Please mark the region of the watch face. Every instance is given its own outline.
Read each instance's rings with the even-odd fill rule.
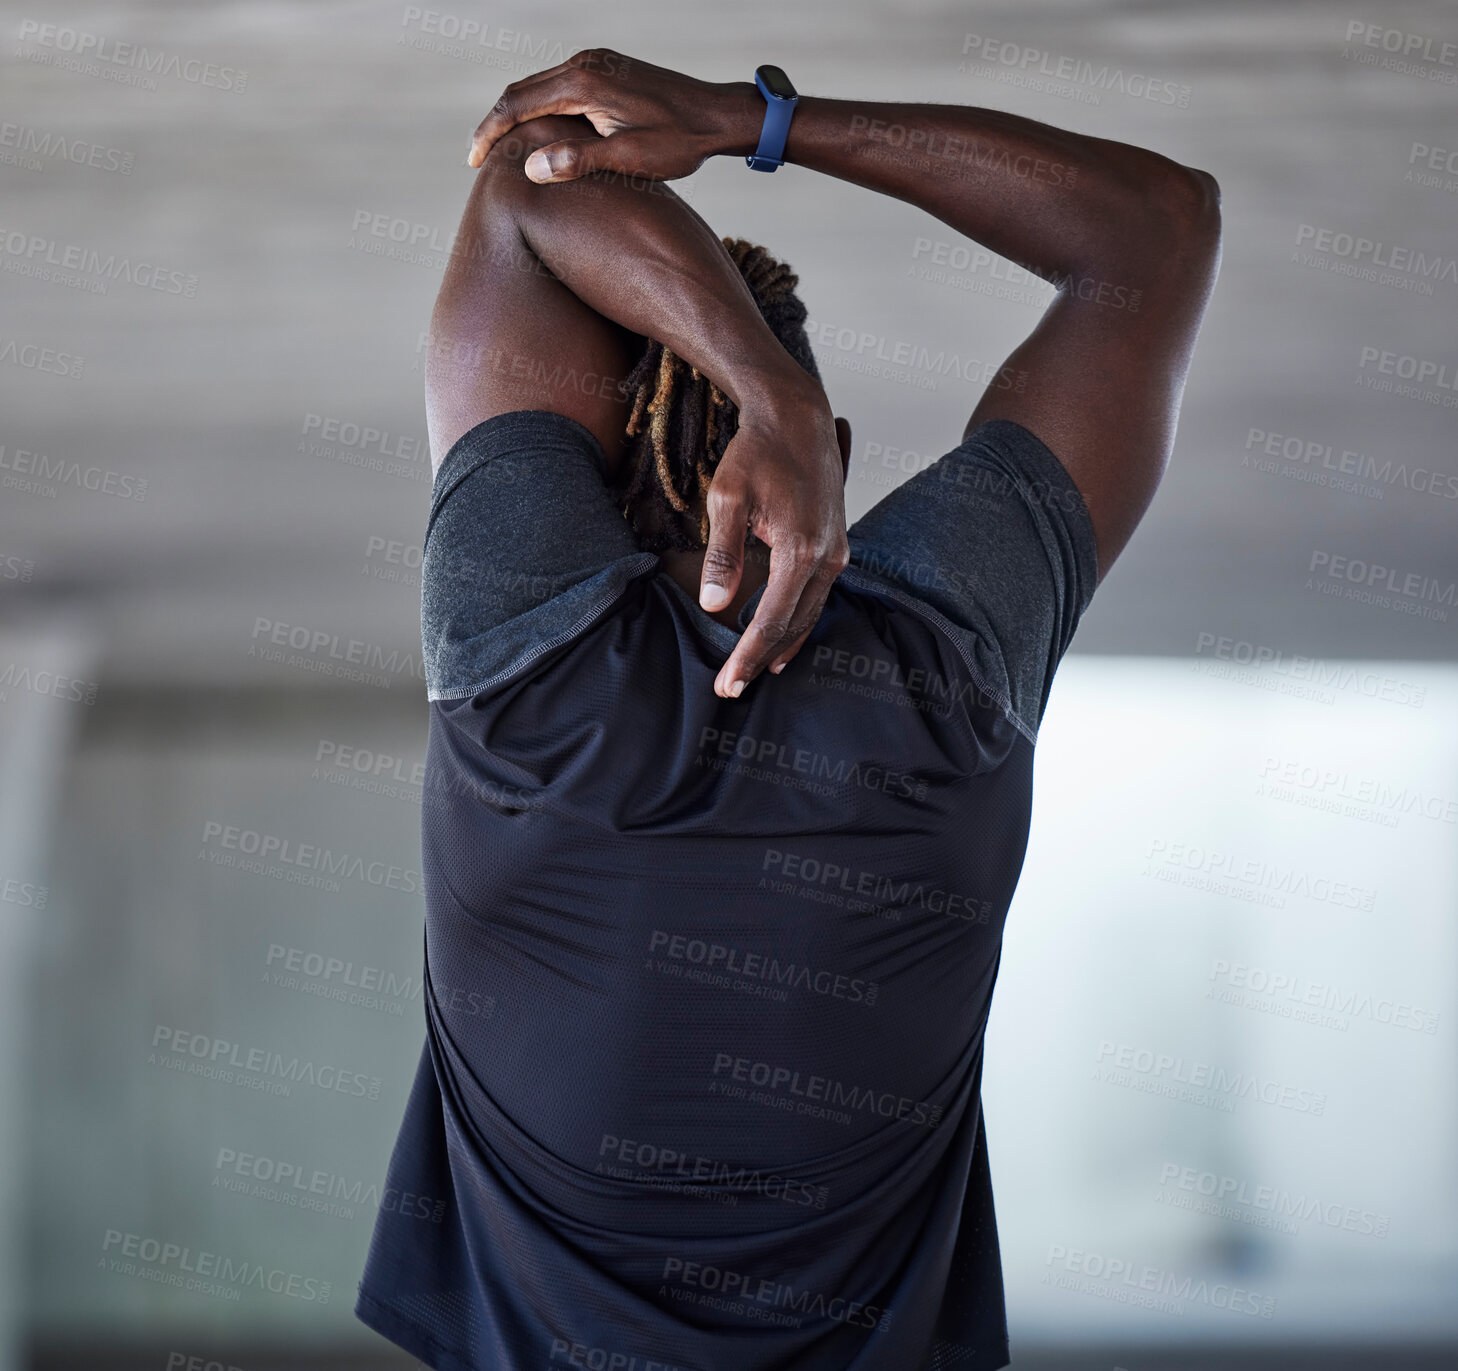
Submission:
[[[766,89],[777,99],[790,99],[797,98],[797,93],[784,71],[777,66],[765,64],[757,68],[756,74],[763,82]]]

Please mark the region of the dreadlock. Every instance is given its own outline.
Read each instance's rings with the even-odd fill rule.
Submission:
[[[715,470],[738,426],[738,407],[716,384],[661,343],[651,339],[623,386],[633,400],[626,430],[631,442],[618,493],[618,504],[635,528],[646,551],[697,550],[707,545],[709,530],[707,496]],[[796,293],[798,275],[759,245],[728,236],[722,240],[772,332],[798,364],[818,380],[819,375],[804,327],[808,311]],[[661,534],[644,530],[634,514],[648,504],[658,513]]]

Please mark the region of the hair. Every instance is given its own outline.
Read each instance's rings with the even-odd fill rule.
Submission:
[[[619,506],[634,528],[645,551],[697,550],[707,546],[709,531],[707,496],[718,464],[738,427],[738,407],[716,384],[659,341],[651,340],[623,384],[632,404],[626,430],[631,441],[617,493]],[[817,381],[820,377],[804,326],[808,311],[796,292],[799,276],[757,244],[727,237],[722,240],[772,332],[791,357]],[[658,513],[659,530],[645,530],[636,516],[647,504]]]

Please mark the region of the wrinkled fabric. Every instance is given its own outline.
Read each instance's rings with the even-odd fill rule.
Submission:
[[[430,713],[422,817],[426,1037],[385,1183],[405,1201],[378,1216],[355,1310],[364,1322],[433,1368],[504,1371],[577,1366],[636,1371],[924,1371],[1007,1366],[1007,1330],[980,1084],[984,1035],[1006,917],[1027,846],[1034,741],[1054,669],[1092,592],[1095,559],[1087,513],[1057,459],[1017,425],[975,436],[892,494],[852,529],[852,556],[808,641],[782,676],[757,678],[737,701],[717,698],[711,686],[737,635],[714,621],[637,544],[601,488],[602,455],[588,431],[559,415],[527,410],[485,421],[453,448],[437,475],[426,541],[422,609]],[[939,471],[980,472],[1000,483],[1000,514],[970,515]],[[999,580],[1023,563],[1016,588]]]

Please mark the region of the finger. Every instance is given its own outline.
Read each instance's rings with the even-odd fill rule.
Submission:
[[[585,51],[581,51],[569,58],[553,66],[525,75],[510,83],[504,88],[508,91],[515,91],[580,67],[589,54]]]
[[[508,86],[473,134],[466,165],[481,167],[494,144],[513,127],[532,118],[550,114],[583,114],[591,104],[585,97],[581,76],[573,69],[519,88]]]
[[[826,558],[807,585],[796,608],[785,644],[772,657],[767,668],[770,673],[778,675],[799,652],[819,621],[835,582],[848,560],[848,548]]]
[[[832,589],[840,574],[849,564],[849,545],[842,526],[841,534],[832,549],[825,554],[802,595],[790,632],[793,636],[769,664],[769,672],[779,674],[798,653],[818,622]],[[797,634],[795,630],[797,625],[804,629]]]
[[[798,652],[808,638],[811,630],[808,629],[792,642],[789,647],[776,654],[775,659],[769,665],[767,669],[772,674],[779,675]],[[823,609],[823,601],[821,607]]]
[[[819,621],[833,585],[849,562],[849,547],[843,533],[837,544],[814,560],[812,572],[784,629],[779,646],[770,651],[766,660],[769,672],[778,675],[799,652]],[[732,658],[720,672],[727,688],[734,678],[749,679],[738,675],[739,669]],[[774,573],[772,550],[772,578]]]
[[[709,613],[720,610],[731,602],[740,585],[748,525],[748,500],[745,492],[721,466],[710,487],[706,500],[710,528],[701,577],[700,604]]]
[[[561,140],[537,149],[527,158],[524,169],[528,179],[538,183],[548,183],[574,180],[595,171],[604,170],[631,174],[636,171],[633,161],[634,145],[625,134],[577,140]]]
[[[791,641],[808,627],[795,618],[797,608],[819,562],[810,540],[802,536],[783,536],[771,548],[769,578],[753,619],[718,675],[715,684],[716,693],[734,698]]]
[[[632,61],[611,49],[594,48],[579,51],[555,66],[528,75],[508,84],[501,97],[473,136],[467,164],[478,168],[497,140],[515,124],[543,114],[578,114],[586,112],[586,107],[570,107],[573,97],[585,94],[578,73],[612,71],[625,72]],[[557,83],[549,91],[529,91],[531,87],[544,85],[549,82]],[[549,108],[540,105],[545,98],[558,102]],[[570,89],[562,82],[575,78],[577,83]]]
[[[610,60],[619,64],[625,64],[630,60],[612,50],[604,48],[582,49],[556,65],[521,77],[507,86],[507,90],[518,89],[569,71],[584,69],[611,69]]]

